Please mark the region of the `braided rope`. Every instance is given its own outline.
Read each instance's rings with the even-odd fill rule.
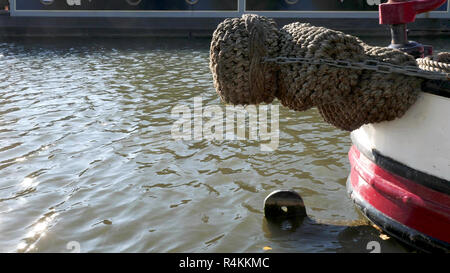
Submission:
[[[250,92],[253,94],[258,94],[258,90],[265,90],[264,86],[265,82],[264,77],[267,65],[263,63],[263,58],[266,56],[267,52],[266,48],[264,47],[265,33],[262,24],[257,23],[258,17],[250,15],[245,17],[244,17],[246,29],[249,34],[249,55],[250,63],[249,74]]]
[[[296,111],[303,111],[316,106],[326,122],[344,130],[352,131],[365,124],[392,120],[401,117],[417,100],[422,79],[398,74],[384,74],[373,71],[335,67],[325,64],[290,63],[281,65],[276,63],[264,62],[264,58],[284,57],[289,58],[312,58],[361,62],[368,59],[404,66],[417,66],[415,59],[410,55],[395,49],[369,46],[356,37],[337,31],[300,23],[289,24],[279,29],[274,21],[265,17],[254,15],[245,15],[241,18],[227,19],[219,25],[213,35],[210,54],[210,65],[216,90],[223,101],[227,103],[245,105],[249,104],[270,103],[277,97],[284,106]]]
[[[272,21],[263,17],[252,15],[245,15],[241,18],[227,19],[219,25],[215,32],[211,43],[210,60],[210,68],[213,75],[215,88],[223,101],[234,104],[249,104],[270,103],[274,100],[277,89],[277,69],[263,62],[263,58],[268,56],[275,57],[278,50],[278,30],[276,24]]]

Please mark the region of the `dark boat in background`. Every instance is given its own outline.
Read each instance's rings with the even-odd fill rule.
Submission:
[[[378,4],[387,1],[373,0],[255,0],[165,0],[161,1],[149,0],[14,0],[6,1],[2,0],[0,6],[3,10],[0,16],[0,36],[210,36],[215,28],[226,17],[239,17],[245,13],[254,13],[274,18],[282,25],[295,21],[309,22],[313,24],[344,31],[351,34],[380,35],[386,35],[386,27],[378,25]],[[450,33],[450,16],[449,5],[448,1],[437,10],[419,16],[415,23],[410,25],[410,35],[428,35]]]

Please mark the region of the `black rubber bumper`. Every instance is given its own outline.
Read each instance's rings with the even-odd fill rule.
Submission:
[[[406,226],[385,215],[376,209],[367,202],[353,190],[350,181],[350,177],[347,180],[347,192],[356,205],[369,220],[391,236],[412,247],[420,251],[430,253],[446,253],[450,252],[450,244],[440,240],[433,238]]]

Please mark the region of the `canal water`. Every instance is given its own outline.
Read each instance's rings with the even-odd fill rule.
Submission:
[[[174,107],[188,109],[202,118],[203,112],[194,111],[194,99],[201,100],[203,110],[209,106],[225,110],[214,89],[208,65],[209,39],[90,39],[40,40],[0,41],[0,70],[2,74],[0,85],[0,252],[325,252],[370,252],[375,241],[383,252],[410,252],[394,239],[389,239],[367,223],[347,196],[345,184],[349,170],[347,154],[351,144],[349,134],[324,123],[315,109],[301,113],[279,107],[279,143],[272,152],[260,148],[264,140],[245,138],[239,140],[200,138],[175,139],[172,131],[180,116],[174,114]],[[268,193],[278,189],[294,189],[303,196],[309,216],[314,219],[297,225],[292,223],[273,224],[266,221],[263,215],[263,202]],[[428,42],[440,47],[449,45],[449,40],[437,39]],[[367,42],[382,45],[389,43],[386,39],[372,39]]]

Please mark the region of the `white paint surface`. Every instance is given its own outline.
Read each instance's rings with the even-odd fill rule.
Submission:
[[[403,117],[390,122],[384,122],[376,124],[365,125],[352,133],[352,137],[365,148],[370,150],[375,149],[379,151],[382,155],[389,157],[410,167],[446,180],[450,180],[450,99],[426,93],[422,93],[419,99]]]

